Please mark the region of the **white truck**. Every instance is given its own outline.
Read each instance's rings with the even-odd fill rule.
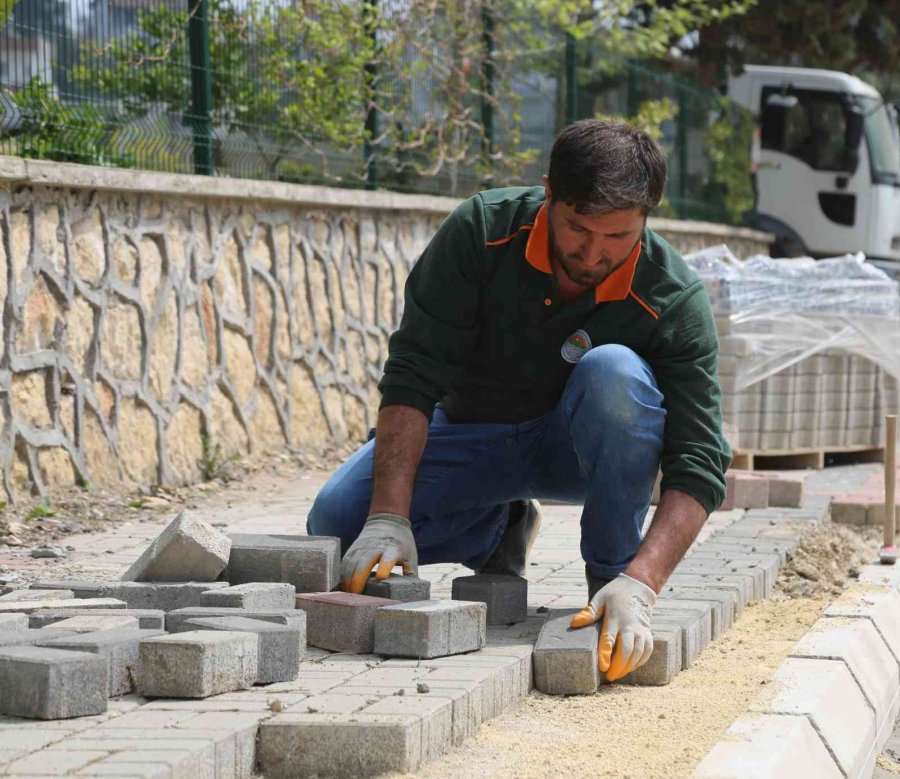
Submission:
[[[895,107],[883,100],[878,91],[858,78],[838,71],[787,67],[747,66],[742,74],[728,80],[728,97],[756,114],[759,129],[752,151],[756,182],[755,226],[775,234],[772,256],[830,256],[861,251],[869,258],[897,268],[900,261],[900,138]]]

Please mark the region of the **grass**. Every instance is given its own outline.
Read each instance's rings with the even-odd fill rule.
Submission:
[[[49,497],[45,496],[42,500],[41,503],[31,508],[25,516],[25,520],[34,520],[36,519],[55,516],[56,510],[52,508]]]

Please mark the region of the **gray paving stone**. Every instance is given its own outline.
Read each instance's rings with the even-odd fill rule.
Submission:
[[[583,628],[573,629],[569,627],[572,618],[579,610],[554,610],[550,612],[535,645],[532,660],[535,688],[548,695],[569,695],[592,694],[597,690],[600,680],[598,665],[598,647],[600,628],[598,623]]]
[[[226,587],[207,591],[202,594],[202,602],[198,605],[233,607],[248,609],[289,609],[294,608],[295,588],[292,584],[273,582],[257,582]]]
[[[452,739],[452,702],[449,698],[409,696],[391,696],[367,707],[358,713],[358,718],[364,725],[374,718],[380,719],[395,717],[413,717],[418,718],[421,730],[420,740],[421,750],[418,760],[422,763],[433,761],[450,747]]]
[[[258,637],[251,633],[202,630],[151,638],[140,642],[140,669],[138,684],[140,694],[146,697],[170,697],[199,698],[251,687],[256,679],[258,667]]]
[[[740,603],[737,593],[732,590],[718,590],[710,588],[691,587],[682,585],[672,585],[666,584],[659,594],[660,598],[705,601],[719,603],[721,608],[717,611],[720,621],[717,635],[730,628],[736,619],[739,619],[743,611],[740,607]]]
[[[66,608],[74,602],[70,600],[48,597],[47,600],[13,601],[0,604],[0,614],[11,613],[20,613],[29,614],[37,610]],[[84,610],[98,608],[108,609],[125,608],[126,604],[121,601],[110,598],[98,598],[96,599],[83,599],[78,603],[78,607]]]
[[[323,592],[333,590],[339,582],[340,560],[340,539],[333,537],[316,537],[284,535],[234,534],[229,536],[232,546],[225,577],[232,585],[257,582],[286,582],[293,585],[298,593]]]
[[[138,630],[138,620],[131,616],[107,615],[95,615],[87,614],[67,618],[55,624],[56,629],[69,631],[81,634],[123,629]]]
[[[0,648],[0,714],[35,719],[62,719],[101,714],[107,710],[108,671],[106,660],[90,653],[24,646]]]
[[[431,596],[431,583],[427,580],[412,576],[392,574],[385,579],[379,581],[373,576],[369,578],[364,589],[363,594],[377,597],[386,598],[402,602],[429,600]]]
[[[688,612],[654,609],[652,620],[652,627],[679,627],[682,631],[682,670],[686,669],[691,666],[701,652],[710,642],[710,632],[711,626],[708,616],[705,620],[701,615]]]
[[[400,601],[359,594],[333,592],[302,594],[297,595],[295,601],[297,609],[306,613],[307,640],[310,645],[333,651],[360,654],[372,653],[375,639],[374,623],[376,612],[382,607],[398,605]]]
[[[96,633],[76,635],[46,640],[38,642],[38,646],[92,653],[103,657],[107,660],[108,696],[113,697],[124,695],[133,691],[139,671],[139,645],[142,640],[166,634],[160,630],[118,629]]]
[[[726,538],[715,536],[702,544],[701,549],[705,551],[721,550],[735,554],[742,553],[749,553],[753,554],[760,553],[777,554],[782,564],[786,562],[788,554],[794,550],[799,542],[795,540],[776,539]]]
[[[296,678],[306,649],[306,632],[296,627],[292,627],[262,620],[242,617],[211,617],[189,619],[180,624],[178,632],[200,630],[241,631],[255,634],[258,638],[258,660],[256,684],[267,684],[292,680]]]
[[[204,594],[210,590],[228,588],[228,582],[95,582],[62,581],[38,583],[34,586],[50,589],[52,585],[68,585],[75,593],[76,599],[100,597],[114,598],[125,602],[128,609],[153,609],[167,611],[182,608],[205,605]]]
[[[376,611],[374,623],[375,627],[374,649],[377,654],[402,657],[433,658],[477,650],[484,646],[486,638],[486,606],[482,603],[463,602],[451,600],[429,600],[384,607]]]
[[[101,597],[101,589],[110,583],[102,581],[78,580],[41,580],[34,582],[31,586],[31,590],[68,590],[73,592],[76,599]]]
[[[47,639],[51,637],[65,637],[73,635],[70,631],[61,631],[54,628],[46,628],[42,630],[30,629],[25,628],[13,631],[0,632],[0,648],[5,647],[36,644],[36,642]]]
[[[670,584],[684,584],[707,587],[716,587],[720,589],[736,589],[742,602],[742,607],[755,601],[753,594],[753,577],[718,574],[702,573],[680,573],[676,571],[666,582]]]
[[[711,560],[690,560],[686,559],[676,567],[675,573],[701,575],[714,577],[726,581],[735,581],[742,580],[749,583],[752,603],[764,598],[765,588],[765,574],[761,569],[755,571]]]
[[[452,598],[456,600],[484,602],[487,607],[487,625],[503,625],[523,622],[527,617],[527,603],[528,581],[522,577],[487,574],[475,574],[477,575],[455,578],[452,583]]]
[[[148,546],[138,559],[122,576],[122,581],[155,582],[165,582],[214,581],[225,568],[228,562],[231,545],[230,539],[207,523],[183,510],[176,517]]]
[[[28,589],[18,589],[4,595],[0,596],[0,604],[11,602],[21,602],[33,600],[47,600],[47,594],[44,590]],[[60,600],[73,599],[75,596],[73,591],[69,590],[55,590],[53,597]]]
[[[672,680],[682,669],[683,629],[679,627],[657,624],[652,629],[654,648],[650,658],[645,664],[621,679],[623,683],[641,686],[660,686],[669,684]]]
[[[708,615],[710,626],[710,641],[716,640],[722,632],[723,610],[721,602],[716,601],[682,598],[670,598],[661,594],[654,608],[663,612],[674,611],[688,611],[699,616],[702,620],[707,618],[703,615]]]
[[[156,629],[163,630],[165,626],[165,611],[153,609],[121,609],[109,610],[105,609],[81,610],[76,605],[70,608],[34,611],[27,617],[29,628],[44,628],[75,616],[88,615],[106,616],[110,615],[134,617],[137,621],[139,629]],[[77,598],[73,603],[78,603]]]
[[[15,613],[0,615],[0,633],[23,629],[27,628],[29,623],[29,616],[24,614]]]
[[[303,630],[305,636],[307,621],[305,612],[296,609],[270,610],[244,609],[229,607],[205,607],[201,606],[174,610],[166,614],[166,630],[170,632],[176,632],[179,625],[187,619],[215,617],[242,617],[267,621]]]
[[[776,507],[785,507],[800,508],[803,502],[804,490],[804,483],[802,479],[780,478],[775,478],[769,477],[769,505]]]

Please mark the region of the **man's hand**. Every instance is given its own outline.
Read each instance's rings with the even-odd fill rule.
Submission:
[[[653,652],[653,640],[650,625],[651,613],[656,601],[656,595],[650,587],[623,573],[598,591],[584,609],[571,620],[571,628],[579,628],[592,624],[602,617],[603,621],[599,643],[599,671],[606,673],[608,681],[620,679],[646,662]]]
[[[343,559],[341,569],[341,590],[353,593],[361,593],[373,568],[378,565],[376,576],[379,580],[386,579],[397,564],[401,564],[405,574],[418,575],[418,560],[417,551],[409,520],[399,515],[388,513],[373,513],[368,517],[360,534],[347,551]]]

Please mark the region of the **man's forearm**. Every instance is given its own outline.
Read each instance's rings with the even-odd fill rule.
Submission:
[[[626,574],[646,584],[658,593],[662,588],[672,571],[690,547],[706,520],[707,514],[702,505],[688,494],[677,490],[671,490],[663,493],[651,526],[636,555],[626,570]]]
[[[416,474],[427,439],[428,423],[427,417],[420,411],[409,406],[394,405],[382,409],[379,413],[376,431],[374,465],[374,480],[370,513],[389,513],[409,518],[412,495]]]

